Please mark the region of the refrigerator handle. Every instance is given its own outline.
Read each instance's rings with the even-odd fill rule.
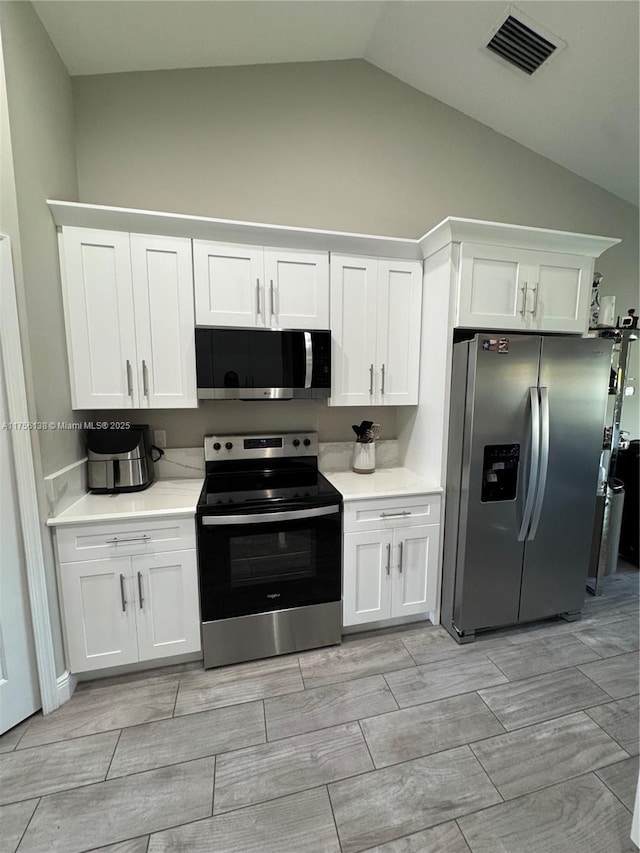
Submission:
[[[518,541],[524,541],[527,535],[535,500],[540,449],[540,409],[537,385],[529,389],[530,395],[531,417],[531,439],[529,479],[521,527],[518,536]]]
[[[549,437],[550,427],[549,406],[548,389],[545,387],[540,387],[541,411],[541,440],[540,463],[540,472],[536,500],[536,504],[530,530],[527,539],[532,541],[536,535],[540,519],[545,492],[549,458]]]

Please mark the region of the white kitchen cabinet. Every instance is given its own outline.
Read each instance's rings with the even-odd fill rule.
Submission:
[[[424,615],[436,609],[440,525],[438,523],[422,524],[414,523],[430,515],[435,523],[439,517],[439,496],[424,496],[403,501],[399,499],[350,502],[346,505],[344,524],[343,596],[343,626],[350,626],[382,621],[398,617]]]
[[[190,239],[151,236],[65,226],[60,237],[64,307],[73,409],[180,408],[197,406],[191,249]]]
[[[418,399],[422,281],[422,266],[420,262],[331,255],[331,325],[333,341],[331,405],[415,405]]]
[[[296,251],[194,240],[193,244],[196,324],[200,326],[228,326],[265,328],[327,329],[329,325],[329,266],[327,253],[301,250]]]
[[[507,330],[582,333],[587,327],[593,267],[593,260],[587,257],[551,252],[542,252],[519,248],[463,243],[461,247],[457,305],[456,325],[462,327]]]
[[[197,567],[192,520],[190,529],[181,539],[186,548],[157,552],[158,542],[131,528],[132,522],[123,523],[121,531],[113,523],[105,524],[104,540],[110,543],[111,555],[105,557],[100,548],[94,553],[101,558],[59,563],[58,568],[69,669],[73,672],[85,672],[134,662],[158,659],[200,651],[200,624]],[[59,529],[58,557],[68,554],[71,543],[85,540],[84,525]],[[98,541],[100,524],[89,526],[89,537]],[[171,528],[167,522],[153,522],[160,533]],[[183,530],[185,520],[178,519]],[[180,545],[174,539],[171,545]]]

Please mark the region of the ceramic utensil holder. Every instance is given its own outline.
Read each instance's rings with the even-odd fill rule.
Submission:
[[[375,472],[375,442],[355,442],[353,448],[352,465],[352,469],[355,473],[366,474]]]

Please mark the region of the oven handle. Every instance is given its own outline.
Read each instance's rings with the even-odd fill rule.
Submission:
[[[202,526],[219,526],[248,524],[266,522],[275,522],[288,521],[309,518],[334,514],[340,511],[340,505],[330,505],[332,506],[321,507],[304,510],[288,511],[253,514],[225,516],[203,516],[201,520]]]

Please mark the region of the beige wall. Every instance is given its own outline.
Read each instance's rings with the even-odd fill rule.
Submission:
[[[2,132],[0,229],[11,237],[30,415],[33,421],[67,421],[75,418],[71,410],[59,271],[56,230],[46,204],[46,197],[77,198],[77,186],[74,153],[72,100],[70,79],[30,3],[4,1],[0,6],[0,30],[6,91]],[[32,435],[39,504],[43,521],[47,515],[42,477],[80,458],[83,454],[78,434],[68,431],[41,431]],[[42,534],[57,674],[64,672],[64,665],[51,534],[43,523]]]
[[[638,209],[531,151],[360,60],[351,61],[151,72],[73,78],[79,187],[81,201],[312,227],[417,238],[448,214],[622,237],[624,243],[606,253],[596,266],[604,274],[603,292],[617,294],[620,308],[638,307]],[[186,443],[193,414],[172,414],[172,443]],[[320,429],[337,438],[334,415],[319,414]],[[346,439],[352,418],[345,409]],[[627,421],[638,410],[627,403]]]

